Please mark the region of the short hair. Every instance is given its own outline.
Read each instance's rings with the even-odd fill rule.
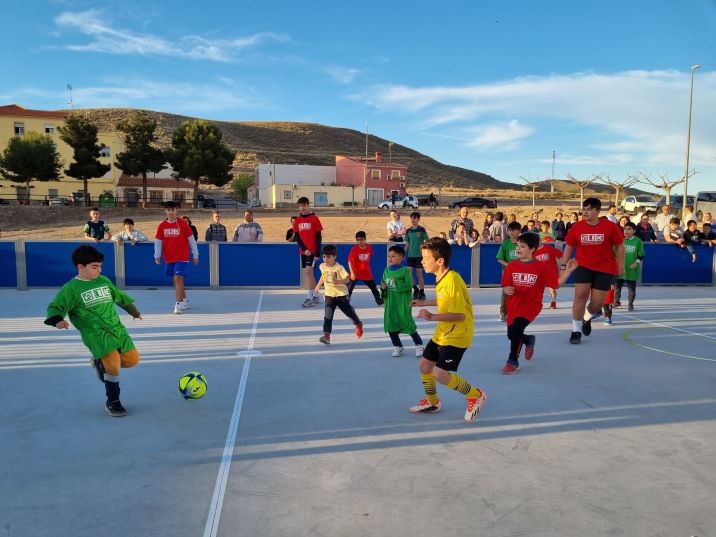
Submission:
[[[295,221],[297,218],[298,217],[294,215],[290,217],[291,222],[292,221]]]
[[[599,199],[594,197],[590,197],[590,198],[585,199],[582,205],[583,208],[590,207],[596,210],[601,210],[602,205],[600,200]]]
[[[74,266],[82,265],[85,266],[92,263],[100,263],[104,261],[104,255],[94,247],[89,245],[81,245],[74,250],[72,254],[72,261]]]
[[[531,223],[535,225],[536,225],[536,224],[535,220],[531,219],[527,221],[527,225],[529,225]]]
[[[697,225],[697,222],[694,220],[689,220],[687,223],[687,227],[691,225],[692,224]]]
[[[90,213],[91,212],[95,211],[100,212],[98,207],[93,207],[90,209]]]
[[[504,213],[500,211],[497,211],[494,216],[495,220],[500,221],[502,221],[504,218]]]
[[[636,224],[630,221],[629,221],[624,224],[624,228],[630,227],[632,230],[636,230]]]
[[[616,208],[616,205],[613,203],[611,203],[608,208],[608,209],[615,208]]]
[[[528,248],[535,250],[539,247],[540,242],[540,238],[537,234],[533,233],[522,233],[517,239],[518,242],[521,242],[528,246]]]
[[[299,198],[297,202],[298,205],[306,204],[306,205],[310,204],[309,200],[307,197],[303,196]]]
[[[355,237],[357,239],[361,238],[363,239],[367,239],[366,232],[362,230],[360,230],[356,232]]]
[[[322,255],[338,256],[337,255],[337,248],[335,245],[331,244],[327,244],[322,247]]]
[[[388,248],[388,252],[393,252],[401,256],[401,257],[405,257],[405,251],[401,246],[395,245],[393,245]]]
[[[447,240],[439,237],[432,237],[421,245],[421,250],[429,250],[435,260],[443,258],[445,266],[448,267],[451,258],[452,250],[450,245]]]
[[[519,231],[522,229],[522,225],[519,222],[515,221],[508,224],[507,228],[508,230]]]
[[[215,209],[215,210],[212,211],[212,216],[215,215],[220,215],[220,211]]]
[[[174,209],[178,207],[178,205],[176,202],[169,200],[171,201],[166,201],[163,205],[164,209]]]
[[[410,218],[415,218],[420,219],[421,217],[420,213],[416,211],[415,211],[410,214]]]
[[[458,227],[458,228],[462,226],[463,228],[466,227],[465,223],[463,222],[458,222],[456,227]]]
[[[244,215],[249,214],[251,214],[253,217],[253,211],[249,210],[251,209],[247,209],[244,211]],[[217,212],[219,211],[214,211]]]
[[[551,223],[547,220],[543,220],[541,223],[541,225],[543,225],[550,226],[551,228]]]
[[[125,218],[123,221],[123,225],[134,225],[134,223],[133,219],[129,218]]]
[[[702,227],[704,227],[708,226],[709,228],[713,227],[710,225],[712,224],[708,222],[704,222],[702,225]]]
[[[675,224],[679,225],[680,223],[680,219],[677,217],[673,217],[669,220],[669,224]]]

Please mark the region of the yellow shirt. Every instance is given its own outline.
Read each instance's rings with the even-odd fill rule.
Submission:
[[[449,270],[437,284],[435,289],[438,313],[462,313],[466,318],[462,321],[438,321],[432,340],[437,344],[444,346],[448,345],[466,349],[471,345],[474,331],[473,312],[471,300],[466,285],[460,275],[455,270]]]
[[[343,266],[337,263],[330,267],[323,263],[319,267],[322,275],[325,288],[324,292],[325,296],[333,297],[346,296],[348,295],[347,284],[335,284],[333,280],[345,280],[349,275]]]

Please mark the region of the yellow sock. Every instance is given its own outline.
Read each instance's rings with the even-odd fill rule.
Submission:
[[[451,373],[450,381],[448,382],[447,387],[451,389],[455,390],[463,394],[467,398],[477,398],[481,396],[482,392],[478,388],[474,387],[468,382],[456,373]]]
[[[436,383],[436,379],[433,373],[427,374],[421,374],[421,379],[426,395],[426,399],[432,404],[436,404],[439,400],[437,394]]]

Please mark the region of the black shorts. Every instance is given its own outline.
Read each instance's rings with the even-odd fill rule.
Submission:
[[[413,268],[423,268],[422,261],[422,257],[408,257],[407,260],[407,266]]]
[[[447,371],[457,371],[459,365],[464,353],[467,349],[448,345],[446,346],[438,345],[431,339],[425,347],[423,353],[423,358],[435,363],[436,366]]]
[[[313,255],[308,255],[301,254],[301,267],[303,268],[310,267],[314,267],[315,262],[317,258]]]
[[[579,266],[573,273],[575,284],[590,284],[592,289],[603,291],[609,291],[611,287],[616,281],[616,275],[589,269]]]

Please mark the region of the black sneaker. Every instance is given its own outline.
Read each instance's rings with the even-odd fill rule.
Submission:
[[[422,288],[419,292],[418,300],[426,300],[426,296],[424,291]]]
[[[119,400],[114,401],[107,401],[106,406],[106,410],[109,415],[113,417],[122,417],[127,415],[126,409],[124,408]]]
[[[590,335],[592,331],[591,320],[587,321],[583,321],[581,329],[581,333],[586,336]]]
[[[376,300],[376,304],[379,306],[383,305],[384,303],[384,299],[382,298],[377,298]]]
[[[92,359],[90,362],[91,366],[92,366],[99,381],[104,384],[105,380],[104,375],[106,371],[103,364],[101,360],[96,360]]]
[[[418,300],[420,295],[419,289],[416,287],[414,287],[413,290],[413,300]]]
[[[631,303],[629,303],[628,306],[628,310],[629,312],[633,312],[634,310],[634,305]]]
[[[580,344],[581,342],[581,335],[583,335],[579,332],[575,331],[571,333],[570,340],[569,340],[571,344]]]

